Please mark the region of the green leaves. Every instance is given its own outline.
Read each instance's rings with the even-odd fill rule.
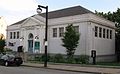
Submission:
[[[0,34],[0,52],[4,52],[4,48],[5,44],[4,35],[2,34]]]
[[[76,32],[72,24],[71,24],[66,27],[66,31],[62,39],[63,44],[61,45],[64,46],[66,49],[67,54],[70,58],[70,56],[73,56],[77,46],[78,46],[79,40],[79,35],[80,37],[79,33]]]

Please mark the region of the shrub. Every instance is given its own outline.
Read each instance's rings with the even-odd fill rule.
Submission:
[[[12,52],[13,50],[9,48],[4,48],[4,52]]]
[[[89,56],[87,55],[81,55],[75,58],[75,62],[78,64],[85,64],[89,63]]]
[[[50,56],[49,62],[54,62],[54,56]]]
[[[42,61],[41,58],[42,57],[34,57],[34,60],[37,61]]]
[[[75,63],[74,57],[70,57],[68,58],[67,59],[67,63],[73,64],[74,63]]]
[[[64,62],[64,59],[62,55],[60,54],[56,54],[53,59],[53,61],[57,63],[60,63]]]
[[[45,57],[46,59],[45,54],[44,54],[41,56],[41,60],[44,61],[45,61]],[[47,55],[47,61],[51,60],[50,59],[50,55],[48,53]]]

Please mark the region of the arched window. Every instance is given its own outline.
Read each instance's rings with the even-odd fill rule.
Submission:
[[[28,39],[33,39],[34,37],[32,33],[30,33],[28,37]]]

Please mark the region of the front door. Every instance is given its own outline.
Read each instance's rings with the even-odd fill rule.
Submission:
[[[33,53],[33,40],[28,40],[28,52]]]
[[[28,51],[29,53],[33,53],[33,39],[34,37],[32,33],[31,32],[28,36]]]

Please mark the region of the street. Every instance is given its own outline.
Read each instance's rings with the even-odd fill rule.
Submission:
[[[10,67],[0,66],[0,74],[90,74],[92,73],[87,73],[73,72],[66,71],[54,70],[48,69],[38,68],[26,67],[20,66],[22,67]]]

